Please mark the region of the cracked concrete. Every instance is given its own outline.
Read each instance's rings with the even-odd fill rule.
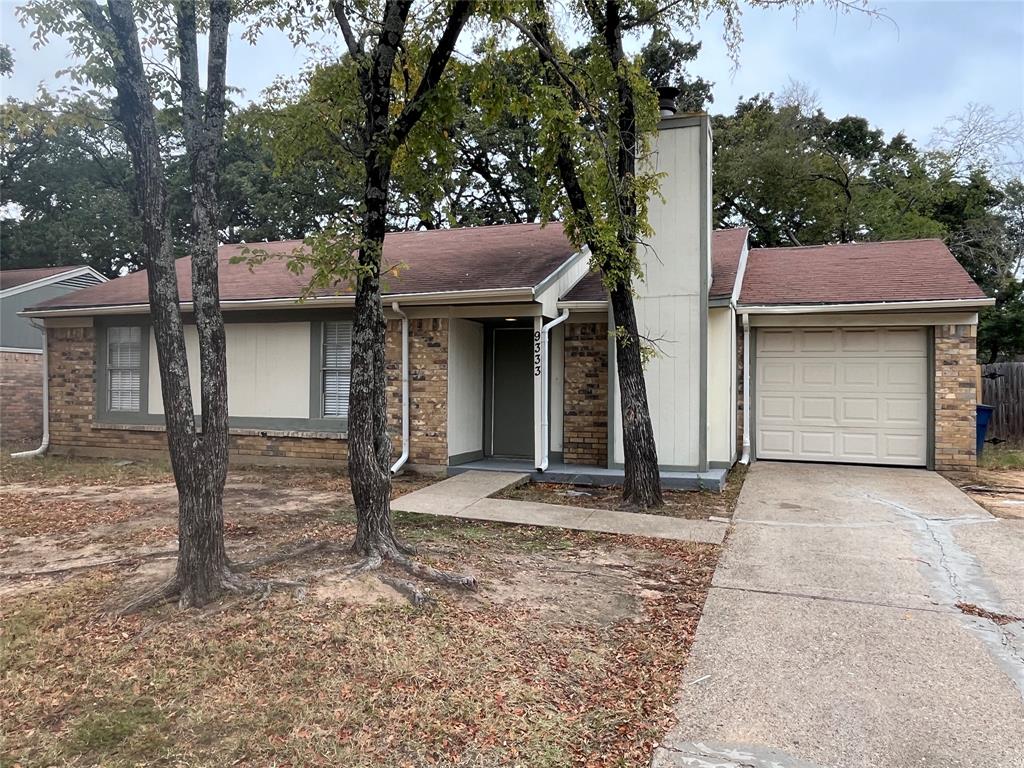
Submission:
[[[968,602],[994,612],[1017,615],[1024,596],[1023,521],[996,520],[938,475],[917,470],[760,463],[753,466],[736,508],[735,523],[706,604],[680,694],[677,725],[652,757],[654,767],[781,768],[890,768],[946,766],[1024,767],[1024,658],[1021,654],[1024,623],[999,624],[958,611],[956,602]]]

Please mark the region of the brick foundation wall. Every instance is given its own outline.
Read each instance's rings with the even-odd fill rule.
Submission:
[[[14,352],[0,352],[0,441],[7,448],[35,448],[42,438],[43,393],[42,382],[42,354]]]
[[[570,321],[565,325],[564,348],[564,388],[563,445],[564,461],[569,464],[579,464],[595,466],[608,466],[608,354],[609,340],[607,323],[574,323]]]
[[[132,458],[143,454],[158,457],[166,456],[166,436],[161,426],[95,425],[95,333],[92,327],[49,328],[51,452],[63,455],[83,455]],[[447,319],[410,320],[410,420],[411,464],[444,466],[447,462]],[[281,431],[231,428],[230,455],[233,463],[271,464],[288,463],[343,465],[347,460],[347,441],[328,433],[293,433]],[[386,355],[389,421],[392,429],[395,458],[401,452],[401,333],[399,321],[391,321],[388,328]]]
[[[944,325],[935,327],[934,355],[935,359],[935,466],[937,470],[968,471],[976,468],[976,406],[977,402],[976,381],[976,347],[977,325]]]

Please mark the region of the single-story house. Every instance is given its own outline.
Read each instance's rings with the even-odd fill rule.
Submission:
[[[646,278],[635,286],[639,326],[659,351],[646,367],[647,389],[663,476],[668,484],[720,484],[726,470],[737,460],[770,459],[963,468],[974,465],[975,340],[979,309],[991,303],[940,241],[928,240],[778,249],[749,249],[745,229],[711,231],[710,122],[705,114],[663,118],[655,143],[653,159],[662,176],[662,197],[651,202],[652,239],[642,250]],[[582,473],[613,480],[624,462],[611,319],[606,290],[590,269],[588,252],[573,248],[558,225],[524,224],[388,234],[383,257],[392,268],[385,282],[389,403],[398,463],[456,471],[468,467],[520,466],[545,471],[553,478]],[[346,454],[352,294],[348,286],[318,292],[300,303],[304,282],[275,258],[254,266],[231,262],[243,246],[227,245],[220,250],[220,295],[227,325],[228,379],[232,457],[251,462],[340,462]],[[32,307],[24,314],[45,322],[48,338],[50,449],[60,453],[131,457],[164,450],[163,421],[155,345],[149,326],[145,274],[137,273]],[[192,309],[188,262],[178,264],[183,311]],[[197,337],[190,327],[187,338],[195,398],[198,403]],[[290,254],[299,242],[262,244],[273,253]]]
[[[87,286],[105,282],[106,278],[89,266],[61,266],[53,267],[0,270],[0,435],[6,445],[39,441],[42,433],[42,351],[43,343],[41,330],[29,318],[18,315],[25,308],[69,293]]]

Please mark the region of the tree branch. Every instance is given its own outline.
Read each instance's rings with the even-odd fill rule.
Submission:
[[[390,135],[392,146],[399,146],[404,142],[409,133],[425,112],[428,99],[437,86],[451,56],[459,36],[475,5],[472,0],[456,0],[447,21],[445,29],[431,55],[414,97],[405,106],[395,122]]]

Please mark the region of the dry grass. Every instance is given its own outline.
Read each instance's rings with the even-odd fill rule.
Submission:
[[[995,471],[1006,470],[1024,470],[1024,448],[1004,445],[1000,446],[986,445],[979,459],[979,468]]]
[[[729,473],[723,492],[663,489],[665,507],[648,511],[652,513],[691,519],[706,519],[711,516],[732,517],[747,468],[737,464]],[[529,483],[501,492],[498,496],[504,498],[596,509],[631,511],[621,500],[621,487],[576,487],[566,484],[544,483]]]
[[[463,566],[478,575],[483,588],[472,596],[437,590],[433,609],[414,609],[374,580],[313,579],[305,599],[281,593],[264,602],[232,599],[200,612],[182,613],[171,607],[115,621],[102,613],[112,601],[158,578],[172,563],[145,561],[75,571],[71,577],[8,580],[8,594],[0,600],[0,639],[4,673],[0,687],[4,734],[0,764],[32,766],[228,765],[463,766],[645,766],[653,744],[670,724],[672,703],[718,554],[718,547],[398,515],[400,533],[431,563]],[[338,477],[301,477],[297,486],[260,475],[234,474],[225,499],[230,552],[238,559],[314,537],[346,542],[354,520]],[[0,573],[23,569],[26,553],[62,543],[95,553],[138,551],[131,538],[146,532],[154,546],[173,533],[173,496],[163,489],[81,489],[81,505],[106,506],[115,490],[139,509],[132,525],[113,521],[68,532],[53,523],[50,498],[39,494],[35,524],[31,504],[19,502],[19,530],[50,533],[11,536],[14,546],[0,557]],[[276,565],[273,574],[295,578],[332,564],[330,555]],[[430,480],[408,477],[399,492]]]

